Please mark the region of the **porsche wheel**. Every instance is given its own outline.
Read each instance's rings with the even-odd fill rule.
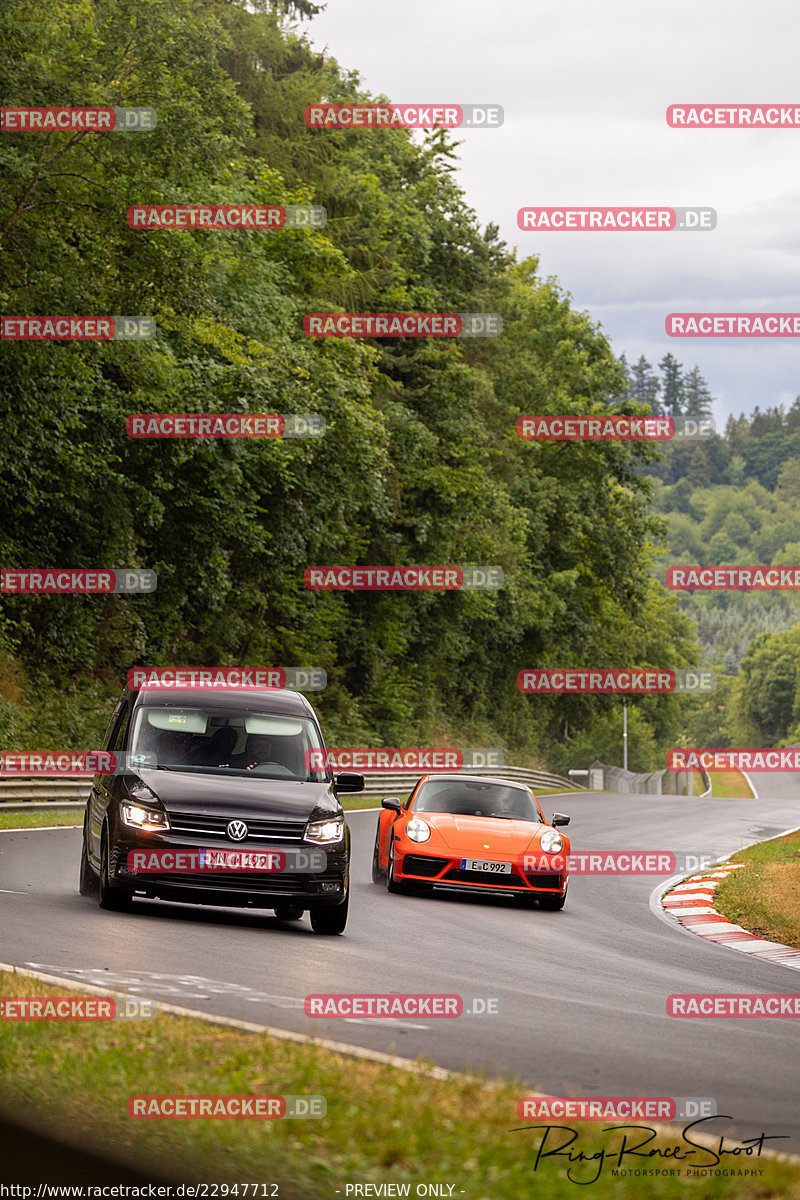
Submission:
[[[567,894],[566,890],[562,896],[543,895],[539,897],[539,904],[540,908],[550,911],[557,911],[563,909],[566,901]]]
[[[394,834],[392,833],[390,841],[387,872],[386,873],[386,883],[387,891],[391,893],[402,894],[407,891],[407,884],[395,880],[394,871],[395,849],[395,843]]]
[[[379,861],[379,836],[380,830],[377,830],[372,861],[371,874],[373,883],[383,883],[387,874],[380,868]]]

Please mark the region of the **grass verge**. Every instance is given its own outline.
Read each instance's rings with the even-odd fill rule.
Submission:
[[[14,829],[37,828],[55,826],[81,826],[83,821],[84,804],[75,807],[79,810],[75,812],[62,810],[50,811],[27,811],[5,812],[0,807],[0,829]]]
[[[715,891],[714,903],[719,912],[751,932],[767,939],[800,949],[800,831],[782,837],[757,844],[736,854],[730,861],[747,864],[730,874]]]
[[[148,1021],[96,1023],[2,1022],[3,1077],[0,1086],[0,1108],[17,1119],[178,1182],[207,1181],[225,1183],[252,1181],[278,1184],[281,1200],[337,1200],[348,1183],[409,1184],[412,1197],[418,1184],[445,1183],[469,1200],[514,1200],[536,1193],[558,1200],[576,1196],[575,1184],[566,1178],[567,1158],[544,1160],[534,1169],[539,1133],[514,1131],[520,1124],[515,1105],[528,1089],[512,1081],[491,1082],[480,1078],[439,1079],[349,1057],[315,1045],[296,1044],[163,1013]],[[127,1116],[128,1097],[143,1094],[306,1094],[326,1097],[327,1117],[316,1120],[134,1120]],[[644,1182],[646,1196],[670,1199],[684,1195],[689,1178],[694,1200],[743,1200],[757,1194],[761,1200],[800,1200],[800,1166],[750,1157],[745,1162],[761,1176],[655,1175],[660,1159],[651,1160],[654,1174]],[[635,1175],[613,1177],[608,1162],[591,1195],[616,1200],[638,1200],[643,1194],[643,1180]],[[64,991],[15,974],[0,974],[3,996],[64,995]],[[571,1123],[578,1132],[578,1144],[587,1155],[622,1141],[622,1132],[603,1132],[598,1125]],[[583,1162],[574,1167],[576,1181],[593,1177],[598,1164]],[[635,1169],[646,1165],[641,1157],[626,1160]],[[737,1167],[742,1160],[730,1158],[725,1165]],[[711,1157],[701,1150],[699,1167]]]
[[[712,784],[712,798],[733,798],[737,799],[754,798],[753,792],[743,774],[737,770],[709,772]],[[695,794],[699,794],[697,790],[697,784],[695,784]],[[699,791],[703,791],[702,784]]]

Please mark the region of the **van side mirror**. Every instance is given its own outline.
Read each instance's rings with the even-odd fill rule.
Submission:
[[[335,776],[335,781],[334,785],[337,792],[357,792],[364,790],[364,778],[363,774],[355,772],[343,772]]]

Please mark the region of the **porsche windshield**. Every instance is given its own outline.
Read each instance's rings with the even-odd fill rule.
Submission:
[[[326,773],[320,770],[310,770],[308,766],[320,761],[319,756],[308,753],[321,750],[322,743],[314,722],[306,718],[239,709],[229,710],[216,706],[144,706],[137,710],[131,746],[131,762],[134,767],[213,773],[230,773],[319,782],[325,781]]]
[[[544,823],[544,818],[532,796],[527,790],[502,784],[439,779],[426,781],[422,784],[412,806],[414,813],[444,813],[460,816],[494,817]]]

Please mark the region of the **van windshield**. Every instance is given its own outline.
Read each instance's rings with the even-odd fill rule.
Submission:
[[[322,762],[322,741],[316,724],[308,718],[237,709],[233,711],[214,705],[203,706],[143,705],[136,713],[130,752],[131,767],[278,778],[306,782],[323,782],[330,775],[319,766]]]

